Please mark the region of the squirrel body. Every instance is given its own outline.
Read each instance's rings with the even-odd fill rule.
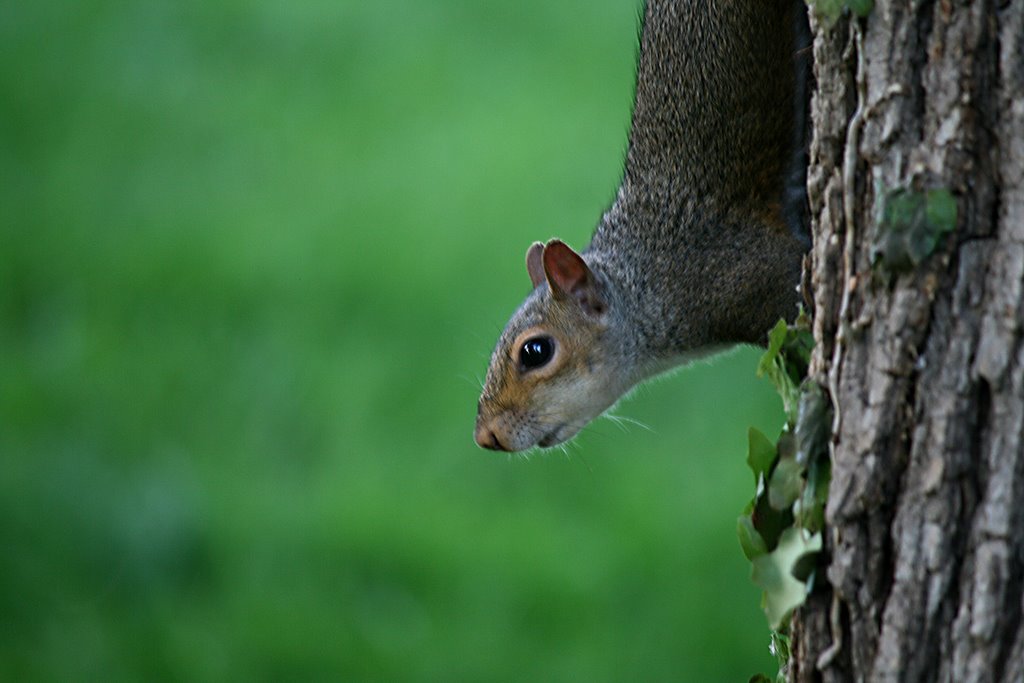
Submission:
[[[794,195],[792,186],[794,151],[801,152],[795,37],[802,3],[789,0],[649,0],[645,6],[634,108],[623,180],[611,207],[604,213],[587,248],[580,255],[558,239],[531,245],[525,261],[534,288],[510,319],[494,349],[478,408],[475,437],[481,447],[509,451],[552,446],[568,440],[639,382],[691,358],[737,343],[764,343],[767,332],[779,318],[792,318],[798,311],[801,263],[807,245],[792,228]]]

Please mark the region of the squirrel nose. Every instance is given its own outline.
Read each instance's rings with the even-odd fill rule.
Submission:
[[[491,450],[502,451],[509,451],[500,441],[497,436],[492,430],[481,424],[476,427],[474,435],[475,441],[480,447]]]

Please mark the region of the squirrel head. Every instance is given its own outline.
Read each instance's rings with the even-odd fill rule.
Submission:
[[[617,313],[613,308],[607,283],[601,281],[580,255],[558,239],[545,244],[537,242],[528,249],[525,263],[534,288],[506,326],[493,353],[478,408],[474,440],[482,447],[502,451],[521,451],[535,446],[550,447],[570,439],[586,424],[610,407],[633,382],[615,333]]]

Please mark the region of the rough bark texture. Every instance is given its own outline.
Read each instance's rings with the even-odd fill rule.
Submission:
[[[814,24],[817,90],[813,103],[814,138],[808,184],[815,241],[811,277],[814,292],[816,349],[810,374],[830,391],[836,408],[833,443],[833,478],[827,510],[826,573],[830,586],[819,589],[795,618],[791,681],[1024,681],[1024,337],[1024,0],[879,0],[868,19]],[[878,227],[880,197],[899,187],[951,189],[958,201],[957,227],[926,261],[908,273],[892,275],[871,266],[871,241]]]

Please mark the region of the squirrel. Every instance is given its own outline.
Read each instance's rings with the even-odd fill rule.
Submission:
[[[806,79],[809,69],[798,53],[799,38],[808,36],[806,7],[798,0],[647,0],[643,15],[636,89],[623,179],[611,207],[602,215],[588,247],[579,254],[559,239],[531,244],[525,261],[533,289],[508,322],[492,355],[479,404],[474,437],[480,447],[509,452],[557,445],[569,439],[641,381],[694,358],[738,343],[765,344],[768,330],[781,318],[792,319],[798,312],[802,259],[810,244],[796,224],[806,219],[805,178]]]

